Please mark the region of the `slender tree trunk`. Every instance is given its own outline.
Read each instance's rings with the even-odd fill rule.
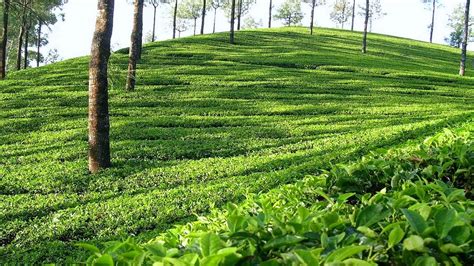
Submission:
[[[108,67],[108,62],[110,55],[110,43],[113,27],[114,0],[98,0],[98,15],[96,21],[95,31],[92,43],[90,64],[89,67],[89,116],[88,120],[89,136],[89,172],[96,173],[100,170],[111,166],[110,157],[110,152],[109,129],[110,131],[108,104],[108,82],[107,75]]]
[[[129,53],[129,59],[127,81],[126,88],[129,92],[135,89],[136,75],[136,68],[137,62],[140,57],[141,48],[140,50],[142,36],[143,26],[143,10],[144,0],[135,0],[134,5],[134,15],[133,28],[131,36],[131,43]]]
[[[365,16],[364,27],[363,37],[362,48],[362,53],[366,53],[367,51],[367,33],[369,18],[370,5],[370,1],[368,0],[366,0]]]
[[[6,76],[6,58],[7,54],[8,32],[9,13],[10,5],[10,0],[4,0],[3,5],[3,19],[2,34],[0,52],[0,79],[4,79]]]
[[[215,33],[216,25],[216,17],[217,13],[216,15],[217,11],[217,8],[214,8],[214,12],[213,27],[213,33]]]
[[[203,0],[202,17],[201,29],[200,34],[203,35],[204,33],[205,22],[206,10],[207,6],[206,8],[206,0]]]
[[[18,43],[17,50],[18,48],[17,55],[16,66],[16,70],[20,70],[21,68],[22,54],[23,38],[25,30],[25,27],[23,26],[20,27],[20,32],[18,38]]]
[[[177,19],[178,4],[178,0],[175,0],[175,4],[173,16],[173,39],[177,38],[176,37],[176,33]]]
[[[356,0],[353,0],[352,13],[351,31],[354,31],[355,16],[356,6]]]
[[[29,20],[26,27],[25,33],[24,50],[24,61],[23,65],[24,69],[27,69],[28,67],[28,56],[29,52],[28,48],[29,44],[29,39],[30,27],[31,23],[30,18]]]
[[[197,18],[194,18],[194,31],[193,35],[196,35],[196,28],[197,22],[196,24]]]
[[[156,20],[157,6],[154,6],[154,11],[153,22],[152,37],[152,42],[156,41],[155,40],[156,24]]]
[[[37,46],[37,67],[41,66],[40,65],[41,53],[40,55],[41,43],[42,25],[43,25],[41,20],[40,19],[38,26]]]
[[[238,19],[237,22],[237,30],[240,30],[241,26],[241,22],[242,10],[243,0],[239,0],[238,12],[237,19]]]
[[[230,27],[230,43],[233,44],[235,43],[234,37],[235,33],[234,31],[235,15],[235,3],[236,5],[235,1],[237,0],[231,0],[231,10]]]
[[[313,35],[314,19],[314,15],[316,3],[316,0],[312,0],[311,10],[311,14],[310,29],[310,34]]]
[[[273,6],[272,2],[274,1],[270,0],[269,9],[269,17],[268,24],[268,28],[271,28],[272,18],[272,10]]]
[[[432,6],[432,20],[430,30],[430,43],[434,42],[433,41],[433,37],[434,27],[435,20],[436,4],[436,0],[432,0],[433,5]]]
[[[462,49],[460,67],[459,75],[464,76],[465,74],[467,52],[467,48],[469,36],[470,8],[470,0],[466,0],[465,14],[464,21],[464,29],[463,36]]]
[[[23,38],[25,33],[26,23],[26,19],[27,3],[25,0],[23,3],[23,7],[21,23],[20,31],[18,37],[16,65],[16,70],[20,70],[21,68],[22,54]]]

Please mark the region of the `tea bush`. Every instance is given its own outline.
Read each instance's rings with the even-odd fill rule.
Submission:
[[[427,139],[420,146],[392,150],[366,157],[353,164],[335,166],[332,170],[319,176],[307,176],[303,180],[260,195],[251,195],[241,204],[227,204],[225,210],[214,209],[209,217],[200,217],[198,221],[174,228],[145,244],[138,244],[132,239],[122,242],[105,243],[106,248],[101,251],[96,247],[89,244],[78,244],[94,253],[86,260],[89,265],[112,265],[117,264],[149,265],[247,265],[439,265],[472,265],[474,261],[474,229],[472,223],[474,216],[474,200],[465,197],[470,188],[458,188],[460,178],[471,181],[474,176],[474,128],[471,124],[470,128],[454,131],[448,130]],[[339,169],[346,169],[343,178],[351,176],[355,180],[372,180],[372,185],[353,193],[353,184],[340,183],[335,193],[332,180],[340,180]],[[391,186],[386,182],[396,177],[396,186]],[[377,191],[373,189],[377,187],[389,186]],[[412,174],[404,176],[408,168]],[[394,165],[400,166],[391,171]]]

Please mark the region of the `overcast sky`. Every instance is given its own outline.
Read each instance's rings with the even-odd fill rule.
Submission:
[[[50,43],[45,50],[54,48],[58,49],[60,56],[65,59],[89,54],[96,15],[97,0],[70,0],[64,7],[65,21],[54,25],[50,34]],[[373,32],[399,36],[426,41],[430,38],[428,26],[431,18],[431,12],[421,0],[382,0],[383,8],[387,15],[373,24]],[[132,25],[133,8],[129,0],[116,0],[114,27],[112,42],[113,48],[128,47]],[[458,5],[466,1],[460,0],[441,0],[442,5],[438,10],[435,24],[434,41],[438,43],[445,43],[444,38],[449,35],[449,30],[446,26],[449,13]],[[164,4],[159,7],[157,26],[157,36],[159,40],[168,39],[172,37],[171,22],[171,6]],[[329,19],[331,4],[336,0],[327,0],[328,4],[317,8],[315,16],[317,26],[328,27],[336,27],[337,25]],[[252,17],[266,26],[268,19],[268,8],[269,0],[257,0],[257,4],[252,7],[251,12],[247,15]],[[152,7],[145,7],[144,21],[144,34],[151,32],[153,16]],[[230,27],[222,11],[217,14],[217,31],[227,31]],[[206,18],[206,33],[212,32],[213,13],[209,12]],[[305,15],[302,25],[308,25],[310,13],[309,5],[301,4]],[[363,18],[359,16],[356,19],[356,30],[362,30]],[[284,0],[273,0],[275,6],[274,14]],[[274,21],[272,26],[278,27],[282,25],[280,21]],[[182,34],[182,36],[192,35],[192,26],[189,31]],[[356,0],[358,4],[363,4],[364,0]]]

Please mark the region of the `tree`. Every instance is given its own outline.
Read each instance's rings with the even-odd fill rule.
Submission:
[[[439,5],[439,1],[441,0],[422,0],[422,2],[430,6],[431,8],[432,13],[431,20],[431,24],[429,25],[430,31],[430,43],[434,42],[433,41],[433,37],[435,21],[436,9]]]
[[[283,20],[283,25],[288,26],[295,25],[300,23],[303,17],[303,14],[301,10],[301,4],[300,0],[285,0],[281,6],[277,11],[277,13],[275,16],[276,19]]]
[[[244,22],[242,28],[245,29],[255,29],[261,27],[262,27],[263,23],[262,20],[257,21],[256,19],[251,16],[244,18]]]
[[[240,30],[241,26],[241,20],[250,10],[251,6],[255,3],[256,3],[256,0],[236,0],[236,3],[234,13],[236,13],[237,23],[237,30]],[[226,16],[228,17],[230,16],[231,6],[232,2],[228,0],[226,1],[225,2],[224,7],[226,11]]]
[[[176,37],[177,25],[177,21],[178,5],[178,0],[175,0],[174,4],[173,19],[173,39],[177,38]]]
[[[384,12],[382,8],[381,0],[372,0],[370,4],[369,13],[369,32],[372,32],[373,24],[374,21],[379,19],[387,15],[388,14]]]
[[[224,6],[224,4],[225,0],[212,0],[211,2],[211,6],[214,10],[213,27],[213,33],[215,33],[216,25],[217,10],[220,8]]]
[[[33,40],[35,44],[37,49],[36,54],[36,65],[38,68],[42,60],[41,47],[48,43],[47,36],[42,36],[44,35],[43,28],[46,27],[50,30],[49,25],[53,25],[57,22],[59,17],[64,22],[64,14],[56,12],[59,10],[62,10],[62,6],[68,1],[66,0],[44,0],[40,1],[34,1],[32,6],[33,10],[31,11],[35,17],[37,25]]]
[[[348,20],[348,18],[352,16],[352,11],[350,7],[349,9],[349,0],[336,0],[333,6],[333,10],[330,14],[330,18],[336,23],[340,24],[342,29],[343,27],[344,29],[344,25]]]
[[[303,0],[303,2],[310,4],[311,10],[310,30],[310,34],[313,35],[314,20],[314,16],[315,8],[318,6],[325,4],[325,0]]]
[[[364,29],[363,34],[362,49],[362,53],[366,53],[367,51],[367,34],[369,18],[370,8],[370,1],[368,0],[366,0],[365,12]]]
[[[153,23],[151,37],[151,42],[154,42],[156,38],[156,23],[157,9],[160,3],[169,3],[169,1],[167,0],[146,0],[145,3],[150,4],[153,8]]]
[[[7,54],[8,32],[9,13],[10,7],[10,0],[4,0],[3,5],[3,9],[2,32],[0,52],[0,79],[4,79],[6,76],[6,64]]]
[[[113,27],[114,0],[98,0],[98,10],[94,35],[91,47],[91,57],[89,67],[89,116],[88,120],[89,134],[89,172],[96,173],[102,169],[107,168],[111,166],[110,157],[110,149],[109,132],[110,126],[109,122],[108,99],[108,63],[110,55],[110,43]]]
[[[21,3],[21,21],[19,33],[17,41],[17,49],[16,66],[16,70],[20,70],[21,69],[22,57],[22,47],[24,43],[25,32],[29,29],[28,24],[28,18],[31,2],[31,0],[22,0]]]
[[[231,6],[230,23],[230,43],[233,44],[235,43],[234,34],[235,34],[234,32],[235,14],[235,10],[236,0],[230,0],[231,2]]]
[[[463,38],[461,56],[460,69],[459,73],[460,77],[465,75],[467,47],[468,44],[470,20],[470,0],[466,0],[465,14],[464,17],[464,25]]]
[[[271,28],[272,17],[273,1],[271,0],[269,2],[269,15],[268,24],[268,28]]]
[[[136,77],[136,68],[137,62],[141,57],[141,51],[143,31],[143,14],[144,0],[134,0],[134,12],[133,27],[131,37],[131,43],[129,51],[129,58],[127,80],[126,84],[126,88],[129,92],[135,89]]]
[[[351,31],[354,31],[355,17],[355,16],[356,0],[353,0],[352,10],[352,14],[350,15],[352,15],[351,26]]]
[[[463,42],[464,22],[464,17],[465,7],[460,3],[453,11],[449,16],[448,22],[447,26],[452,29],[449,37],[445,38],[445,40],[449,45],[457,48],[461,48],[462,40]],[[472,28],[470,27],[469,30],[469,38],[470,40],[473,36]],[[469,26],[471,26],[474,22],[474,18],[471,16],[469,20]]]
[[[206,12],[209,8],[210,7],[206,5],[207,0],[206,2],[206,0],[201,0],[203,1],[201,17],[202,19],[201,25],[201,29],[200,34],[203,35],[204,33],[205,20]]]
[[[178,17],[182,18],[183,19],[193,20],[194,22],[194,35],[196,35],[197,20],[201,15],[201,7],[200,0],[184,0],[178,9]]]
[[[182,37],[181,36],[181,33],[187,31],[189,29],[189,25],[187,20],[183,19],[178,17],[177,19],[176,26],[176,30],[178,33],[178,38]]]

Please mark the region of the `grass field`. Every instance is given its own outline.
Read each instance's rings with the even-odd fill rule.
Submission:
[[[260,192],[300,179],[308,174],[316,174],[333,163],[351,160],[378,148],[397,145],[409,139],[422,139],[446,126],[464,123],[474,117],[474,79],[470,70],[467,77],[458,77],[459,51],[450,47],[373,34],[369,35],[369,55],[360,54],[360,33],[323,29],[318,29],[315,36],[310,36],[304,28],[276,29],[238,32],[235,46],[227,45],[227,34],[206,35],[146,45],[138,74],[138,86],[136,92],[125,92],[123,88],[127,59],[126,51],[118,51],[111,59],[111,82],[110,99],[112,158],[114,167],[94,176],[87,173],[87,104],[88,58],[78,58],[39,68],[16,72],[0,84],[0,265],[7,261],[28,262],[76,260],[84,255],[71,245],[78,240],[101,241],[135,235],[145,239],[175,224],[189,220],[207,211],[211,205],[240,200],[244,192]]]

